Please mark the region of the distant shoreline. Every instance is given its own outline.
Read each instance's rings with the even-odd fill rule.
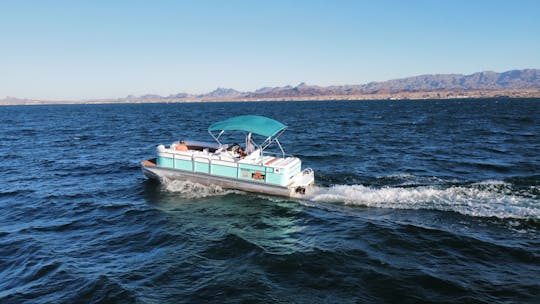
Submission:
[[[521,70],[512,70],[500,73],[489,71],[479,72],[468,75],[456,74],[429,74],[357,85],[348,85],[320,86],[301,83],[294,87],[289,85],[281,87],[265,87],[249,92],[243,92],[232,89],[218,88],[211,92],[203,94],[178,93],[167,96],[148,94],[140,96],[129,95],[122,98],[109,98],[82,100],[43,100],[9,97],[0,100],[0,105],[91,104],[121,104],[144,103],[173,103],[196,102],[254,102],[277,101],[310,101],[333,100],[377,100],[466,99],[491,98],[540,98],[540,69],[525,69]]]
[[[45,100],[15,99],[6,99],[0,100],[0,106],[21,105],[66,105],[71,104],[75,105],[90,104],[134,104],[143,103],[147,104],[158,103],[190,103],[213,102],[260,102],[283,101],[350,101],[373,100],[440,100],[473,99],[510,98],[515,99],[540,98],[540,90],[506,90],[502,91],[462,91],[458,92],[448,91],[408,92],[376,94],[334,95],[310,96],[280,97],[258,98],[173,98],[147,99],[136,98],[130,99],[113,99],[57,101]]]

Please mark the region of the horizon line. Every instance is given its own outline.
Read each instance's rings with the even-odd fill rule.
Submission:
[[[361,83],[329,84],[331,85],[307,84],[304,80],[296,85],[287,84],[282,86],[259,86],[257,89],[245,90],[240,91],[232,87],[218,86],[214,89],[209,91],[198,93],[190,93],[187,91],[177,91],[173,93],[162,95],[158,93],[153,93],[149,92],[141,95],[128,94],[123,96],[117,97],[89,98],[62,99],[34,98],[30,98],[6,95],[2,100],[16,100],[63,102],[80,102],[103,101],[124,99],[132,97],[133,98],[139,98],[150,95],[155,95],[164,98],[179,94],[186,94],[192,97],[207,95],[221,89],[226,90],[233,90],[239,93],[252,93],[264,88],[297,88],[301,86],[318,87],[322,88],[346,86],[360,86],[375,83],[381,83],[396,80],[426,76],[455,75],[466,76],[470,76],[475,74],[492,72],[500,74],[515,71],[539,70],[540,68],[524,68],[520,69],[516,68],[498,72],[493,70],[487,70],[479,71],[467,74],[463,73],[427,73],[376,81],[372,81]]]

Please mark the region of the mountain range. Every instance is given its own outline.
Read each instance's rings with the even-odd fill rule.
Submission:
[[[129,96],[125,98],[133,100],[142,99],[165,99],[198,99],[202,100],[221,99],[263,99],[338,96],[347,96],[408,93],[429,92],[447,93],[452,92],[463,94],[472,91],[504,91],[527,90],[540,90],[540,69],[526,69],[522,70],[513,70],[500,73],[489,71],[480,72],[468,75],[456,74],[430,74],[378,82],[371,82],[366,84],[354,85],[325,86],[309,85],[301,83],[296,86],[270,87],[264,87],[251,92],[242,92],[228,88],[219,88],[209,93],[196,95],[192,94],[182,93],[167,96],[145,95],[139,97]]]
[[[366,84],[326,86],[308,85],[302,82],[296,86],[265,87],[249,92],[243,92],[228,88],[218,88],[210,93],[200,94],[178,93],[165,96],[150,94],[139,96],[130,95],[123,98],[113,99],[89,100],[79,102],[30,100],[9,97],[0,101],[0,105],[4,104],[33,104],[56,103],[119,103],[142,102],[171,102],[194,101],[228,101],[285,100],[351,99],[410,99],[433,98],[466,98],[506,96],[511,97],[540,97],[540,69],[524,69],[520,70],[512,70],[500,73],[489,71],[479,72],[468,75],[458,74],[430,74],[378,82],[371,82]]]

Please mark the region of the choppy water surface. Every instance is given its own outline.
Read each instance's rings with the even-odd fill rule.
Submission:
[[[0,182],[0,303],[125,303],[276,302],[280,303],[437,302],[537,302],[540,290],[540,100],[495,99],[450,101],[385,101],[91,105],[0,107],[0,153],[3,161]],[[239,114],[260,114],[280,120],[290,127],[281,139],[285,148],[315,170],[318,188],[305,202],[177,182],[162,185],[145,179],[139,170],[139,162],[154,155],[155,145],[183,138],[210,140],[206,130],[210,123]]]

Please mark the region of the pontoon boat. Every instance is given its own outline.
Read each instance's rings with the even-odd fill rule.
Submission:
[[[300,159],[286,154],[278,138],[288,127],[283,124],[267,117],[251,115],[244,115],[231,118],[211,125],[207,130],[217,143],[210,143],[194,141],[185,141],[188,151],[180,151],[176,148],[180,143],[176,142],[167,146],[161,145],[157,146],[157,158],[146,160],[141,163],[143,172],[147,177],[155,179],[182,180],[208,185],[216,185],[226,189],[236,189],[244,191],[291,197],[301,197],[310,192],[314,184],[314,173],[311,168],[301,169],[302,164]],[[223,144],[221,140],[225,131],[245,131],[245,146]],[[272,144],[277,145],[281,153],[273,153],[265,151]],[[262,136],[264,140],[259,146],[252,138],[252,133]]]

